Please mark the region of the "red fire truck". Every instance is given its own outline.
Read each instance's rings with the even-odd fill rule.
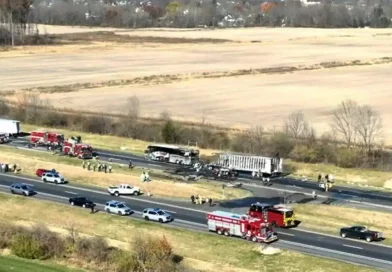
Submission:
[[[70,156],[77,157],[81,159],[92,159],[93,157],[93,150],[91,146],[87,144],[83,144],[80,137],[71,137],[64,142],[62,148],[63,153]]]
[[[59,145],[63,143],[64,139],[64,135],[59,133],[43,131],[34,131],[30,133],[30,143],[36,145],[41,145],[45,146],[54,145]]]
[[[263,220],[266,222],[271,223],[275,227],[291,227],[296,225],[295,216],[294,210],[284,205],[274,205],[258,203],[253,203],[248,211],[248,215],[254,218],[258,218]]]
[[[262,219],[252,218],[246,215],[240,215],[228,212],[222,211],[215,211],[207,214],[208,225],[208,229],[221,235],[230,236],[235,236],[255,242],[260,242],[269,243],[278,240],[277,236],[274,232],[271,225],[272,224],[264,223]]]

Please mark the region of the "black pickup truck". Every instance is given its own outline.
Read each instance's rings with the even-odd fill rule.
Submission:
[[[366,227],[362,226],[353,226],[351,227],[341,228],[340,231],[340,236],[343,238],[348,238],[365,239],[367,242],[378,241],[383,239],[382,233],[380,232],[368,230]]]

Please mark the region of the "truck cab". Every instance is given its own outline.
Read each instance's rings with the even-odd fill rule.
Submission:
[[[293,209],[284,205],[274,205],[262,203],[253,203],[248,211],[248,215],[252,217],[261,219],[271,224],[276,227],[292,227],[296,225],[295,214]]]

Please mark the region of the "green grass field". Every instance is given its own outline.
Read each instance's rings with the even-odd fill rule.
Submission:
[[[8,272],[12,271],[19,272],[82,272],[85,270],[76,270],[67,268],[63,266],[45,263],[40,261],[36,261],[28,260],[11,256],[0,256],[0,272]]]

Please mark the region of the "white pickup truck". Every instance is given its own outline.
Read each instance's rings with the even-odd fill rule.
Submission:
[[[141,191],[140,188],[127,184],[119,184],[121,185],[113,186],[109,187],[108,190],[109,194],[112,195],[118,196],[123,195],[140,195]]]

